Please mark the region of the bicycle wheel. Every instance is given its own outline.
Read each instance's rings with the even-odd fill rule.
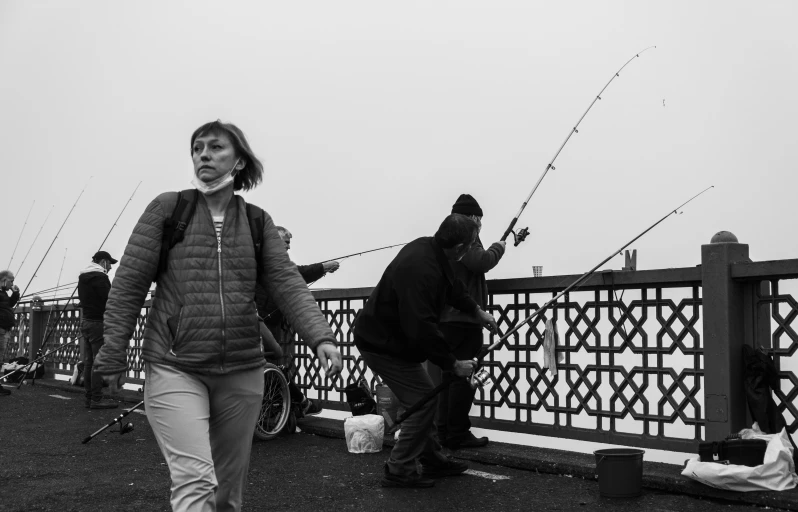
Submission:
[[[277,436],[288,420],[290,412],[291,404],[288,383],[281,370],[268,362],[264,371],[264,394],[260,412],[256,425],[254,433],[257,438],[263,440],[270,440]]]

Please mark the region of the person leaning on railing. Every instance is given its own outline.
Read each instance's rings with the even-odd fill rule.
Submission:
[[[9,270],[0,271],[0,366],[4,362],[10,338],[10,330],[14,328],[15,320],[13,309],[20,297],[19,289],[14,283],[15,275]],[[0,397],[12,394],[0,384]],[[11,290],[11,296],[6,293]]]
[[[127,366],[126,351],[151,282],[157,277],[157,300],[153,301],[143,336],[146,384],[144,395],[147,416],[170,471],[172,481],[171,504],[174,510],[240,510],[248,468],[253,434],[263,394],[263,352],[254,300],[256,280],[264,287],[306,343],[314,350],[329,378],[338,375],[343,362],[330,327],[288,255],[270,216],[264,212],[263,244],[260,261],[256,261],[245,201],[233,191],[249,190],[261,182],[263,170],[240,129],[233,125],[217,121],[201,126],[190,138],[195,177],[192,183],[199,192],[194,213],[185,228],[184,239],[169,250],[167,268],[157,276],[165,221],[175,209],[178,193],[163,193],[151,202],[135,226],[116,273],[105,313],[105,344],[95,362],[95,370],[115,388],[122,384]]]

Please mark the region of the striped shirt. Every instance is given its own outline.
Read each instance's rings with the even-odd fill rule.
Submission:
[[[221,241],[220,240],[221,236],[222,225],[223,226],[224,215],[219,216],[213,215],[212,216],[212,217],[217,236],[217,240]]]

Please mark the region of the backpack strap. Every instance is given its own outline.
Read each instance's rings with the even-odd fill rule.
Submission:
[[[168,267],[168,256],[170,249],[183,240],[186,229],[194,213],[198,199],[198,191],[195,189],[189,189],[178,192],[177,202],[171,216],[166,219],[164,223],[162,240],[158,268],[155,277],[155,281],[160,274],[166,271]]]
[[[246,211],[255,252],[257,275],[259,279],[262,274],[262,256],[264,240],[263,232],[265,224],[264,215],[264,211],[260,208],[252,204],[246,203]]]

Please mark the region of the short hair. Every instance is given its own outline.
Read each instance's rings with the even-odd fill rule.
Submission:
[[[12,271],[10,270],[3,270],[1,271],[0,272],[0,280],[4,280],[8,279],[13,278],[15,277]]]
[[[478,226],[476,222],[467,216],[458,214],[450,214],[442,222],[434,236],[435,241],[444,249],[448,249],[462,243],[467,244],[473,241],[478,231]]]
[[[195,130],[191,137],[190,150],[193,155],[193,148],[195,140],[199,137],[211,134],[224,134],[230,139],[236,153],[237,157],[241,157],[245,164],[244,168],[237,172],[234,178],[234,191],[242,190],[246,191],[254,188],[263,180],[263,165],[255,155],[248,142],[244,134],[238,127],[231,123],[224,123],[219,120],[211,122],[207,123]]]
[[[287,235],[289,237],[293,237],[292,233],[286,228],[282,226],[276,226],[277,231],[281,238],[283,238]]]

